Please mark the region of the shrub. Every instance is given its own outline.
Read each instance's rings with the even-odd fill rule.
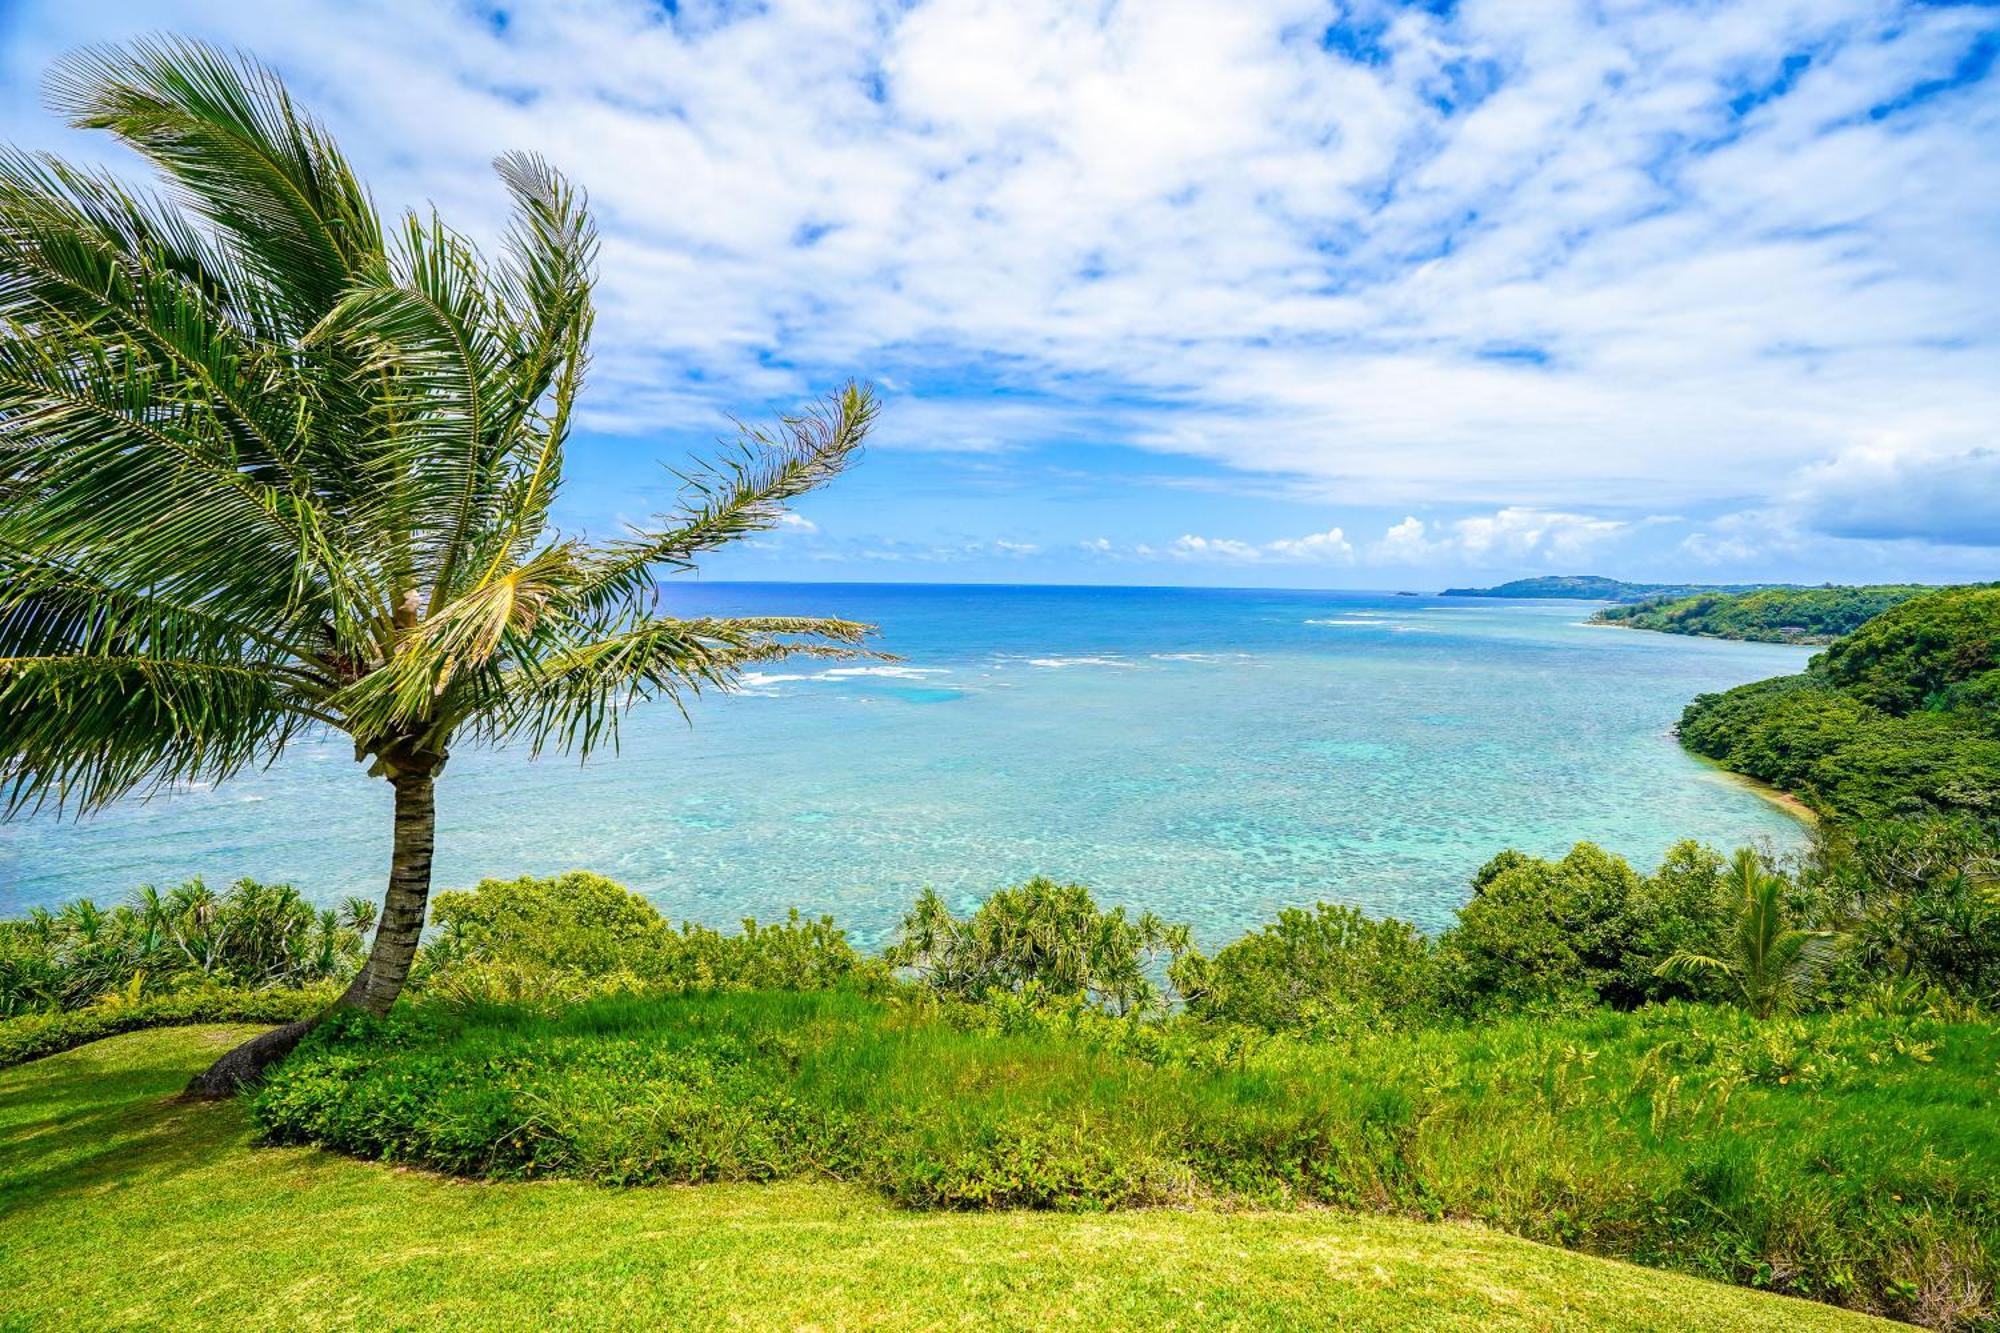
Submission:
[[[430,915],[434,936],[427,944],[433,963],[463,958],[569,971],[587,975],[656,969],[669,927],[651,903],[605,877],[584,871],[572,871],[552,878],[484,879],[471,891],[445,891],[434,896]]]
[[[1162,999],[1148,968],[1163,956],[1187,951],[1190,938],[1187,926],[1170,926],[1149,912],[1130,920],[1122,907],[1102,912],[1086,888],[1037,877],[1021,885],[994,893],[967,919],[956,918],[935,892],[927,889],[901,923],[898,938],[883,955],[889,965],[911,969],[921,984],[943,995],[976,1000],[992,992],[1014,992],[1031,985],[1050,995],[1080,994],[1121,1014],[1158,1007]]]
[[[1901,821],[1869,821],[1850,826],[1825,826],[1818,832],[1803,880],[1820,923],[1843,931],[1839,956],[1847,988],[1861,987],[1886,978],[1941,989],[1959,998],[1990,1004],[2000,1000],[2000,826],[1960,815]]]
[[[830,918],[804,919],[794,910],[783,923],[763,924],[746,918],[739,934],[729,935],[691,923],[673,929],[649,902],[605,877],[576,870],[557,877],[482,881],[474,890],[439,893],[432,913],[436,932],[420,954],[412,981],[463,1004],[532,1002],[547,1009],[590,996],[630,991],[672,992],[738,988],[810,990],[842,985],[878,985],[887,975],[881,964],[861,958]]]
[[[1220,950],[1212,960],[1190,951],[1174,961],[1170,977],[1194,1016],[1208,1020],[1246,1024],[1272,1031],[1339,1031],[1351,1028],[1426,1021],[1435,988],[1430,943],[1412,924],[1394,919],[1373,919],[1351,907],[1319,903],[1313,910],[1285,909],[1274,922]]]
[[[1494,858],[1473,878],[1474,895],[1438,942],[1436,961],[1439,994],[1455,1012],[1472,1015],[1511,1009],[1571,1011],[1601,1002],[1625,1009],[1652,1001],[1717,993],[1714,980],[1695,974],[1661,973],[1660,965],[1675,954],[1713,952],[1733,922],[1738,895],[1725,885],[1721,857],[1693,842],[1673,846],[1654,875],[1641,877],[1626,862],[1589,843],[1579,843],[1559,863],[1507,851]]]
[[[1621,975],[1631,902],[1639,889],[1639,877],[1625,862],[1589,844],[1580,844],[1558,863],[1504,854],[1475,878],[1475,896],[1458,912],[1458,922],[1440,939],[1440,970],[1446,995],[1461,1011],[1478,1012],[1497,1007],[1572,1009],[1595,1002],[1600,993],[1614,989]]]

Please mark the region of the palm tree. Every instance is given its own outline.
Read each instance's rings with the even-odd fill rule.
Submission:
[[[1657,976],[1687,978],[1704,972],[1727,980],[1738,1002],[1761,1018],[1797,1009],[1820,970],[1823,933],[1796,929],[1788,925],[1784,897],[1787,881],[1767,870],[1753,848],[1738,848],[1726,880],[1736,889],[1740,904],[1735,924],[1727,940],[1727,956],[1700,955],[1686,950],[1676,952],[1655,969]]]
[[[492,261],[431,212],[386,223],[330,137],[257,62],[177,38],[72,55],[51,74],[50,105],[76,127],[108,130],[163,174],[165,191],[144,193],[52,156],[0,149],[0,772],[9,814],[45,804],[81,811],[178,781],[213,781],[274,759],[303,732],[338,730],[394,793],[393,852],[370,955],[339,1003],[382,1014],[401,992],[424,921],[434,842],[433,784],[456,744],[513,738],[583,756],[616,739],[619,712],[638,700],[728,686],[743,665],[793,653],[852,656],[871,627],[823,618],[674,618],[658,613],[656,576],[782,517],[786,503],[835,476],[855,457],[877,411],[871,392],[852,385],[771,431],[747,429],[719,460],[689,469],[676,507],[651,525],[593,545],[550,524],[591,332],[595,236],[583,195],[538,157],[508,153],[495,163],[513,210],[501,251]],[[293,1047],[307,1024],[241,1046],[193,1082],[190,1092],[227,1093]]]

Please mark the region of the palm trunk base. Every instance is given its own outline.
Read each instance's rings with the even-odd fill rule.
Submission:
[[[333,1008],[352,1007],[380,1017],[387,1014],[404,987],[425,922],[435,836],[434,775],[442,756],[432,756],[428,765],[397,772],[391,779],[395,792],[394,825],[389,883],[369,958]],[[182,1095],[187,1099],[227,1098],[262,1081],[267,1070],[290,1053],[325,1014],[270,1030],[231,1050],[190,1082]]]
[[[290,1053],[319,1020],[314,1018],[271,1029],[232,1049],[191,1080],[181,1095],[183,1100],[208,1100],[228,1098],[261,1082],[267,1069]]]

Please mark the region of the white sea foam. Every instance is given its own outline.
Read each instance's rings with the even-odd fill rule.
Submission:
[[[1381,627],[1381,622],[1372,619],[1351,617],[1349,618],[1324,618],[1308,619],[1304,623],[1317,626],[1348,626]]]
[[[1053,657],[1029,659],[1029,665],[1045,668],[1057,669],[1078,666],[1097,666],[1121,668],[1135,668],[1137,664],[1120,658],[1100,656],[1078,656],[1076,657]]]
[[[933,675],[950,673],[948,668],[926,668],[903,665],[879,665],[874,666],[835,668],[815,673],[779,673],[745,672],[738,679],[738,692],[765,695],[772,693],[769,687],[780,684],[795,682],[834,681],[857,677],[884,677],[896,679],[920,679]]]
[[[817,679],[837,679],[850,677],[875,676],[902,679],[918,679],[932,675],[950,673],[948,668],[926,668],[903,665],[882,665],[876,666],[836,668],[821,672]]]
[[[1153,653],[1148,655],[1156,660],[1199,662],[1226,662],[1250,660],[1253,654],[1241,652],[1224,652],[1220,653],[1200,652],[1180,652],[1176,653]]]
[[[814,679],[812,675],[779,673],[745,672],[738,679],[739,686],[745,689],[756,689],[779,683],[800,681]]]

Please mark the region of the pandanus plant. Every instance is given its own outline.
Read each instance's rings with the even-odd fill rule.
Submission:
[[[339,1004],[383,1014],[402,990],[425,918],[435,840],[434,784],[457,744],[512,739],[583,756],[615,740],[620,712],[637,701],[727,686],[744,665],[796,653],[853,655],[870,627],[822,617],[676,618],[660,613],[657,578],[738,537],[777,524],[787,505],[852,462],[877,412],[869,390],[851,385],[770,431],[749,429],[716,460],[688,467],[677,504],[652,524],[594,544],[551,524],[591,335],[595,235],[584,196],[539,157],[513,152],[495,161],[513,221],[492,258],[430,211],[385,223],[330,135],[254,60],[177,39],[70,56],[50,75],[50,105],[76,127],[109,131],[159,171],[165,188],[149,193],[53,156],[0,149],[0,769],[10,813],[45,805],[79,812],[168,784],[215,781],[271,760],[307,732],[338,731],[394,794],[391,865],[369,955]],[[309,1024],[271,1031],[221,1058],[189,1092],[227,1094],[293,1048]]]

